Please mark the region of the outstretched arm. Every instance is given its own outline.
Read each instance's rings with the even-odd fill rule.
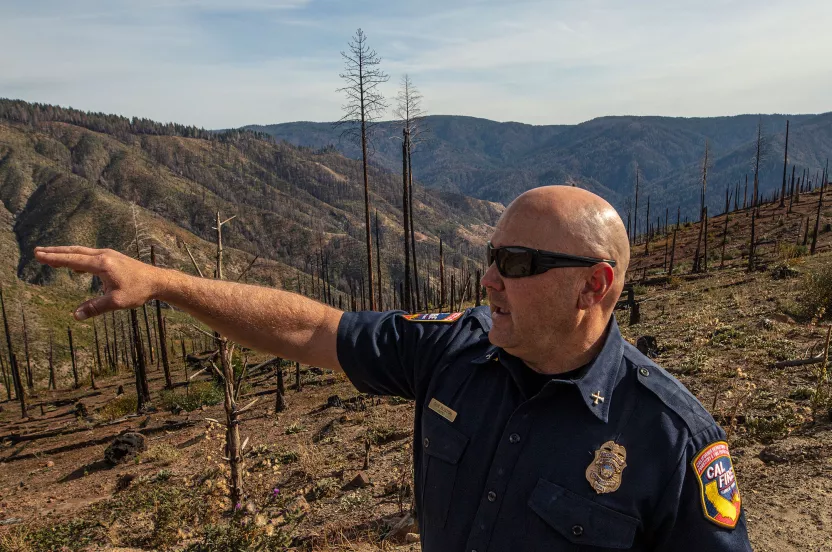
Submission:
[[[240,344],[285,358],[329,369],[341,369],[336,353],[336,335],[342,312],[297,294],[264,287],[193,277],[174,270],[154,267],[113,251],[69,246],[65,247],[39,247],[35,249],[35,260],[55,268],[62,267],[98,276],[104,284],[104,295],[89,300],[79,306],[74,313],[76,319],[81,320],[115,310],[139,307],[150,299],[159,299],[182,309],[221,334]]]

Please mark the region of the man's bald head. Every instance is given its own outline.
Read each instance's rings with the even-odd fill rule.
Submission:
[[[617,262],[614,270],[616,278],[622,285],[630,257],[629,242],[624,224],[615,209],[605,200],[599,196],[581,188],[566,186],[545,186],[530,190],[520,195],[508,206],[497,225],[500,230],[512,230],[510,234],[534,240],[523,244],[536,248],[584,256],[613,259]]]

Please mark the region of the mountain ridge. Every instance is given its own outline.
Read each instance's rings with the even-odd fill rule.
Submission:
[[[537,125],[509,122],[505,123],[465,116],[432,115],[424,118],[431,137],[413,151],[414,176],[427,186],[451,190],[478,198],[506,203],[527,189],[546,184],[577,184],[606,197],[626,218],[627,202],[633,192],[637,162],[644,190],[649,190],[654,205],[674,209],[678,206],[685,215],[696,216],[701,163],[707,138],[715,170],[711,177],[723,187],[734,180],[739,169],[749,172],[750,158],[743,168],[738,161],[728,162],[737,150],[754,143],[758,121],[770,143],[781,144],[787,120],[791,122],[790,159],[818,168],[832,146],[832,138],[826,136],[828,127],[832,126],[832,113],[815,114],[745,114],[715,117],[680,117],[612,115],[595,118],[575,125]],[[359,152],[352,144],[338,140],[338,131],[328,123],[293,122],[273,125],[249,125],[245,127],[293,144],[314,147],[334,147],[348,157],[358,157]],[[384,121],[376,126],[374,165],[394,170],[401,165],[399,131],[395,121]],[[777,153],[772,151],[761,174],[761,193],[770,193],[782,183],[782,148],[777,171]],[[823,140],[816,140],[807,129],[813,123],[823,125],[810,132],[823,134]],[[708,195],[709,205],[719,205],[719,197]]]

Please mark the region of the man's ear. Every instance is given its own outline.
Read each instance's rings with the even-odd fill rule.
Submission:
[[[606,263],[599,263],[590,269],[578,299],[578,308],[585,310],[603,301],[612,288],[615,277],[612,267]]]

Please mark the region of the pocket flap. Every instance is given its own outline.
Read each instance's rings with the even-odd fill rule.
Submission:
[[[632,547],[639,520],[615,511],[574,493],[556,484],[540,479],[528,502],[529,507],[550,526],[572,543],[617,549],[626,549]]]
[[[430,410],[426,410],[423,416],[424,420],[423,431],[423,449],[426,454],[452,464],[457,464],[469,441],[468,437],[454,428],[446,421]]]

